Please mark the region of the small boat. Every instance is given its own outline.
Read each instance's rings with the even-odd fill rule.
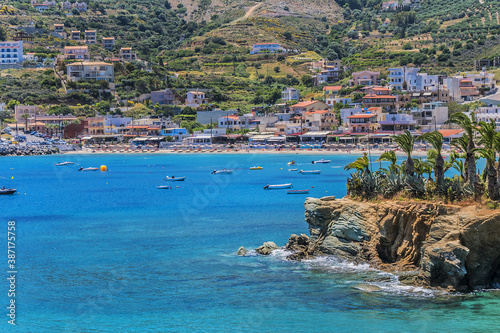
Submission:
[[[312,161],[312,164],[326,164],[331,162],[331,160],[327,160],[321,159],[322,160]]]
[[[284,184],[270,185],[269,184],[264,187],[264,189],[272,190],[273,189],[284,189],[293,188],[292,183],[286,183],[288,184]]]
[[[288,169],[288,171],[296,171],[299,169],[295,168],[293,169]]]
[[[310,189],[306,189],[304,190],[287,190],[287,194],[309,194]]]
[[[224,169],[220,170],[215,170],[211,173],[214,174],[231,174],[235,171],[234,170]]]
[[[2,188],[4,189],[0,189],[0,195],[10,195],[16,193],[17,189],[11,189],[13,188],[8,189]]]
[[[261,170],[264,168],[260,166],[253,166],[255,167],[250,167],[250,170]]]
[[[172,189],[172,187],[168,186],[156,186],[157,189]]]
[[[294,160],[290,161],[292,162],[288,162],[288,165],[295,165],[296,164]]]
[[[168,176],[163,180],[168,181],[184,181],[186,177],[173,177],[175,176],[169,177]]]
[[[55,166],[60,166],[71,165],[75,163],[73,162],[65,161],[63,162],[55,163]]]
[[[78,171],[97,171],[100,169],[96,167],[91,167],[85,168],[81,167]]]
[[[320,174],[321,172],[321,170],[300,170],[299,173],[304,174]]]

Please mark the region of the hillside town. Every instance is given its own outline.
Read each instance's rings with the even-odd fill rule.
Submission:
[[[309,75],[304,75],[301,82],[295,79],[296,85],[281,85],[281,96],[253,105],[249,111],[237,106],[233,108],[221,108],[214,97],[214,88],[193,85],[179,89],[167,83],[180,77],[183,67],[169,75],[156,85],[163,88],[138,93],[134,97],[125,93],[131,87],[116,82],[117,71],[131,66],[146,75],[156,70],[152,63],[140,59],[133,45],[127,45],[110,34],[101,34],[98,29],[78,30],[55,22],[49,36],[67,42],[61,50],[47,47],[47,54],[53,55],[41,58],[40,53],[29,52],[35,33],[41,33],[34,28],[20,27],[13,39],[0,42],[0,70],[53,70],[57,83],[67,96],[79,93],[80,99],[93,91],[99,101],[89,105],[83,102],[70,106],[64,104],[23,104],[14,99],[2,99],[2,145],[18,144],[26,134],[36,135],[50,142],[56,140],[77,146],[120,143],[161,148],[182,145],[234,144],[269,145],[270,147],[308,144],[310,147],[324,147],[325,144],[359,146],[360,143],[389,144],[394,136],[409,130],[416,138],[426,132],[439,131],[447,143],[464,133],[458,126],[448,123],[448,118],[454,112],[466,111],[471,118],[495,122],[498,129],[500,125],[500,99],[494,73],[490,71],[500,65],[500,57],[475,60],[477,70],[472,72],[456,68],[456,74],[426,74],[426,70],[417,66],[387,67],[376,71],[370,68],[352,71],[352,65],[341,59],[317,59],[305,64]],[[307,53],[278,43],[265,42],[252,44],[247,54],[307,59]],[[75,14],[87,11],[87,3],[33,0],[30,5],[42,14],[53,8]],[[383,1],[381,12],[398,10],[398,6],[419,8],[420,1]],[[304,76],[311,78],[304,93]],[[83,109],[90,112],[92,116],[83,116],[80,111]]]

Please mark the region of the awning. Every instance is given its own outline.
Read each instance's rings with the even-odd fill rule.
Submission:
[[[136,141],[141,142],[149,140],[151,138],[141,137],[136,137],[138,138],[135,138],[131,141]]]
[[[85,136],[80,139],[82,140],[89,140],[93,138],[90,136]]]
[[[433,94],[430,92],[427,92],[423,93],[423,96],[430,96]]]
[[[415,97],[419,97],[420,95],[420,93],[413,93],[412,96]]]
[[[269,142],[279,142],[286,141],[286,137],[281,136],[279,137],[272,137],[267,140]]]

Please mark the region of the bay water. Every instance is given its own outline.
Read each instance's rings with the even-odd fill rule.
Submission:
[[[263,190],[264,185],[292,183],[295,189],[311,189],[309,196],[345,196],[347,172],[343,170],[344,165],[354,160],[354,155],[324,156],[281,154],[97,154],[87,155],[20,157],[0,158],[0,186],[17,188],[20,194],[0,197],[0,245],[4,250],[3,267],[1,332],[14,328],[8,323],[7,238],[8,221],[16,222],[16,330],[20,332],[368,332],[497,332],[500,328],[500,291],[490,291],[465,295],[453,295],[401,285],[396,276],[371,269],[368,265],[355,265],[335,257],[325,257],[298,263],[286,260],[286,251],[278,250],[268,257],[256,255],[254,251],[243,257],[235,254],[240,245],[252,250],[270,240],[283,247],[291,234],[309,233],[304,218],[304,195],[287,195],[285,190]],[[108,172],[78,172],[79,167],[96,167],[107,165]],[[290,168],[302,170],[322,169],[321,175],[302,175]],[[212,175],[212,171],[225,168],[234,169],[232,175]],[[185,182],[164,182],[166,176],[186,177]],[[319,158],[332,159],[330,164],[310,164]],[[64,159],[76,164],[60,167],[53,165]],[[158,185],[170,185],[173,189],[159,190]],[[251,166],[262,166],[264,170],[250,171]],[[295,166],[286,165],[291,160],[297,161]]]

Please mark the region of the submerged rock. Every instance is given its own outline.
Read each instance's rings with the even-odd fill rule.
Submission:
[[[393,272],[412,272],[401,277],[403,283],[444,288],[448,290],[461,291],[495,287],[500,284],[500,212],[472,207],[467,207],[411,201],[405,202],[387,201],[379,203],[358,202],[347,198],[335,200],[328,197],[319,199],[307,198],[305,204],[305,217],[309,226],[310,238],[305,235],[292,235],[285,248],[296,252],[289,259],[300,260],[315,255],[332,254],[353,260],[367,262],[376,268]]]
[[[248,252],[248,250],[244,247],[243,246],[239,248],[237,252],[237,255],[241,256],[245,256]]]
[[[259,254],[263,255],[267,255],[271,254],[272,251],[275,250],[279,248],[274,242],[265,242],[262,246],[258,247],[255,251]]]

